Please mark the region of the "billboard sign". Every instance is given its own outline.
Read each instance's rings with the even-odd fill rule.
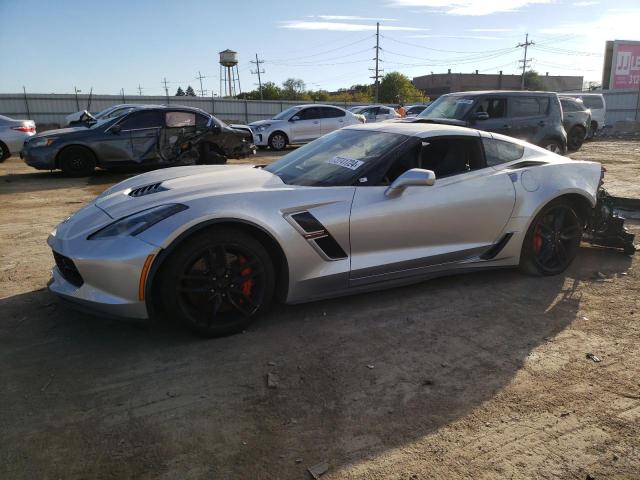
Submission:
[[[611,56],[609,89],[637,89],[640,85],[640,42],[634,41],[621,41],[615,40],[613,47],[613,51]]]

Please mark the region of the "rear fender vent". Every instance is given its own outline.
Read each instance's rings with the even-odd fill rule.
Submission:
[[[333,237],[319,221],[310,212],[306,211],[291,215],[291,219],[302,231],[303,237],[308,240],[317,251],[321,252],[324,256],[330,260],[338,260],[347,258],[347,254]]]
[[[530,161],[525,161],[519,162],[508,167],[510,169],[518,169],[527,168],[546,165],[548,163],[543,161],[528,160]]]
[[[166,188],[161,185],[161,181],[157,183],[151,184],[135,188],[129,191],[128,195],[132,197],[139,197],[167,190]]]

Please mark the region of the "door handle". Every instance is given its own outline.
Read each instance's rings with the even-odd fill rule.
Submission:
[[[545,122],[543,121],[539,121],[538,124],[538,126],[543,127],[545,126]]]

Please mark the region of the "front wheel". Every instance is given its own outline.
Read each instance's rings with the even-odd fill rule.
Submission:
[[[268,142],[271,149],[277,151],[281,151],[286,147],[287,143],[287,138],[285,134],[281,132],[274,132],[270,137]]]
[[[548,140],[543,143],[543,148],[559,155],[562,155],[564,152],[562,145],[557,141],[553,140]]]
[[[562,201],[555,201],[544,207],[540,213],[535,217],[528,230],[524,240],[521,255],[520,267],[526,273],[539,276],[555,275],[561,273],[570,265],[577,254],[583,231],[583,223],[570,204]]]
[[[208,337],[227,335],[241,331],[260,313],[267,309],[273,296],[275,279],[274,267],[266,250],[256,239],[238,230],[231,228],[221,228],[197,235],[184,241],[168,259],[160,274],[158,296],[165,311],[195,333]]]
[[[568,135],[567,144],[568,142],[568,148],[574,151],[580,149],[585,139],[586,131],[583,127],[579,126],[574,126],[570,131]]]
[[[67,148],[61,152],[59,159],[59,165],[64,175],[71,177],[83,177],[91,175],[94,171],[96,167],[96,161],[93,153],[84,147],[73,146]]]
[[[4,143],[0,141],[0,162],[2,162],[8,158],[9,158],[11,154],[8,148]]]

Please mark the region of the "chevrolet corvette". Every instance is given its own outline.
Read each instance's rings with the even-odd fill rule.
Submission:
[[[293,151],[268,166],[224,165],[174,167],[145,173],[116,184],[58,226],[47,239],[56,263],[48,289],[66,299],[112,315],[139,318],[162,316],[177,320],[200,335],[215,336],[241,331],[273,301],[296,303],[396,286],[454,273],[515,266],[527,273],[541,276],[561,274],[573,261],[582,239],[634,253],[633,235],[628,234],[601,187],[604,173],[599,163],[575,161],[514,138],[458,126],[411,123],[382,123],[344,127]]]

